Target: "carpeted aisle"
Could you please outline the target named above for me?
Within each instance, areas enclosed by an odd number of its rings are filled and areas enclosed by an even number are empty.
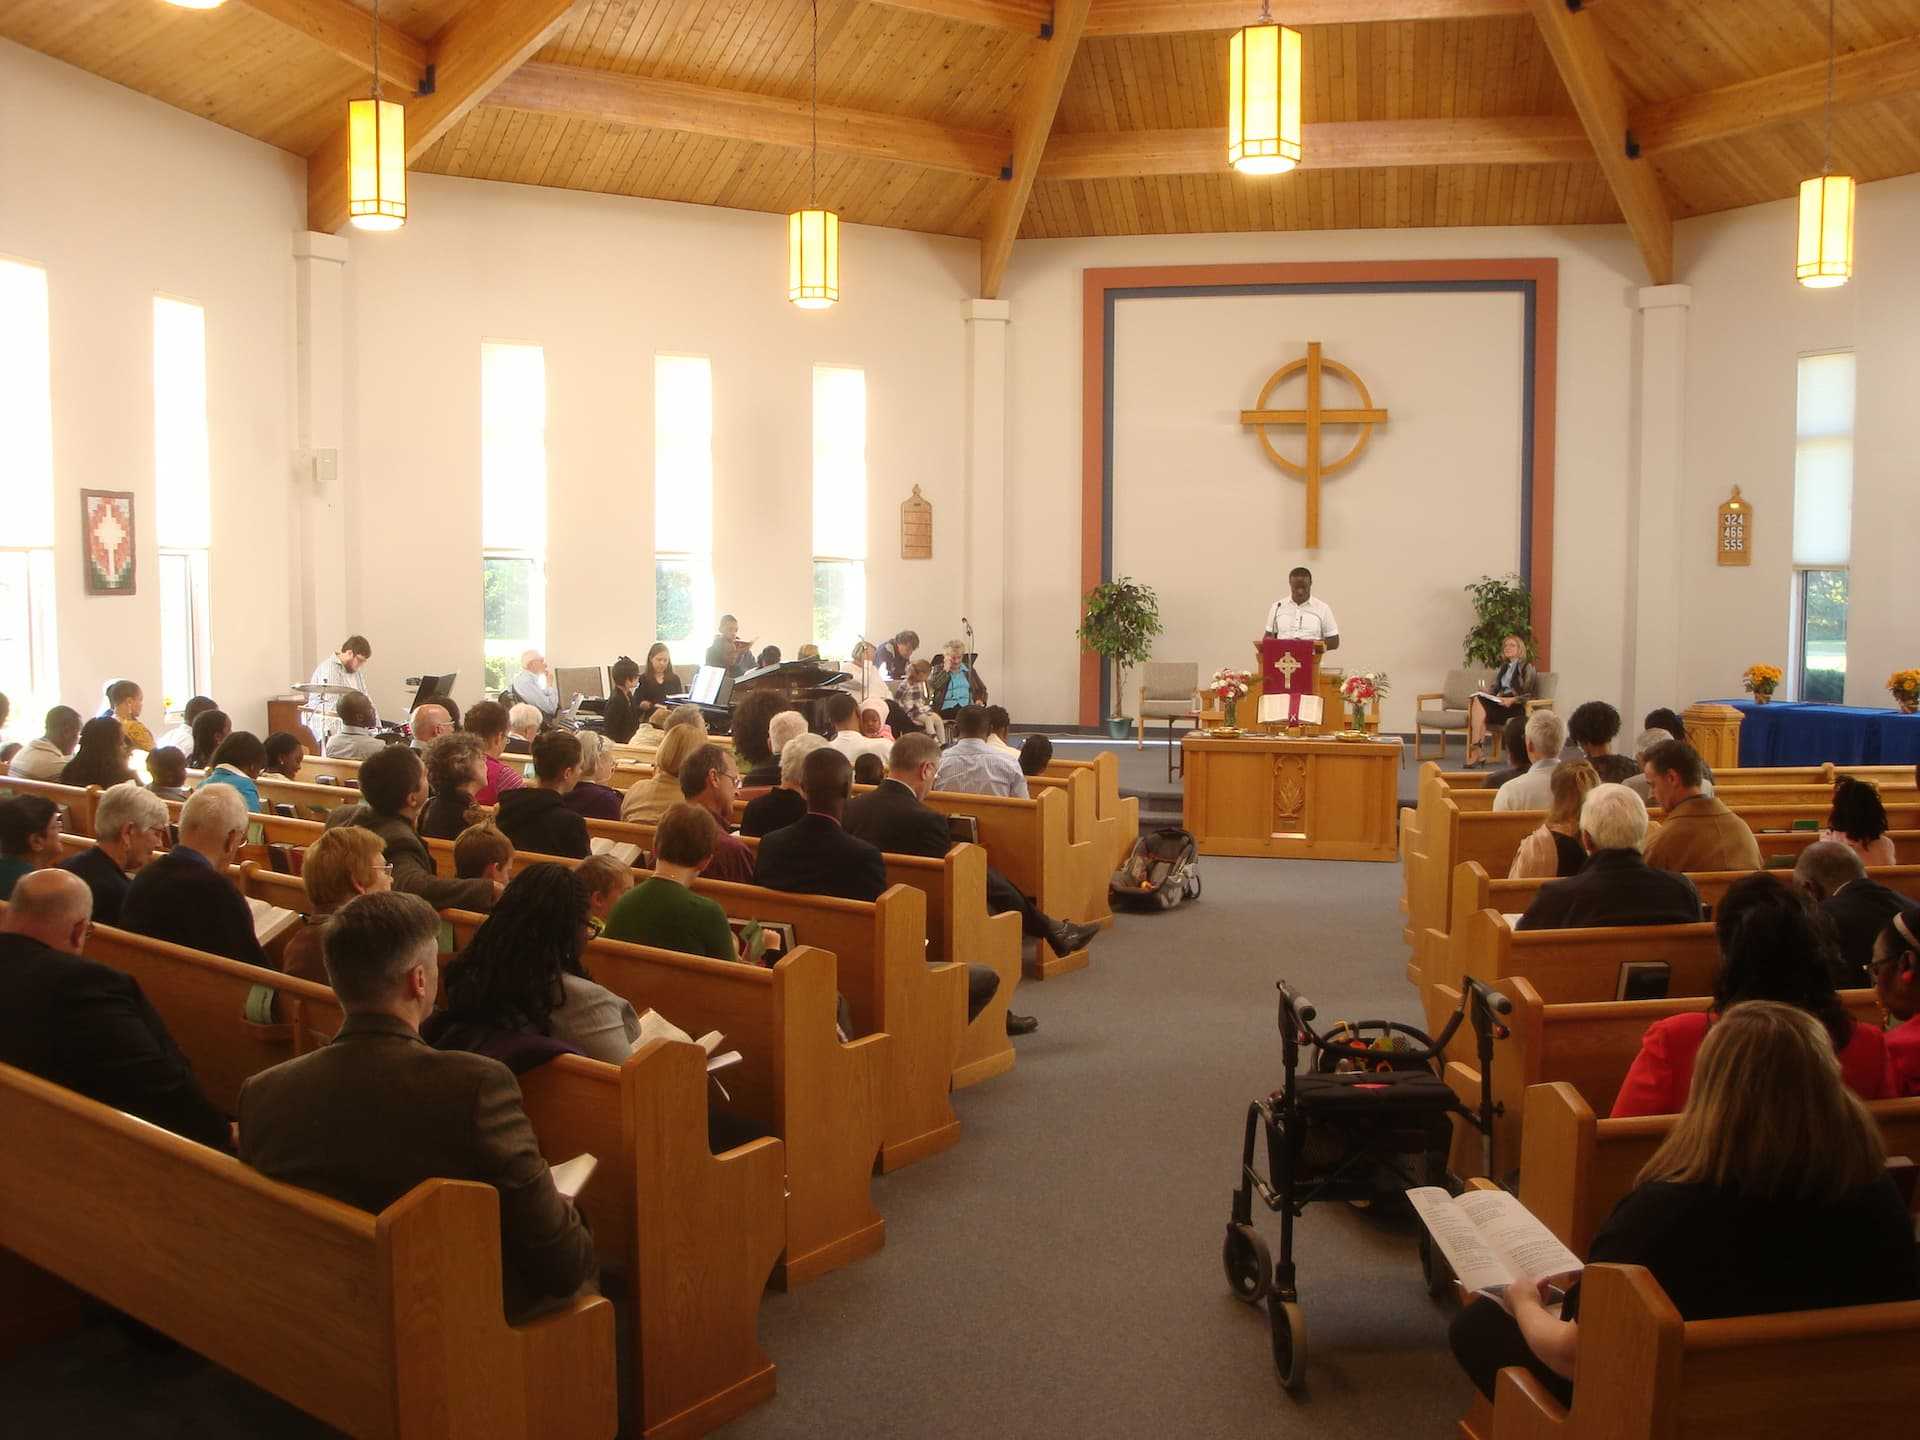
[[[1095,944],[1093,968],[1054,982],[1022,985],[1016,1008],[1039,1016],[1041,1032],[1022,1041],[1015,1071],[956,1097],[965,1132],[955,1150],[876,1182],[890,1234],[881,1255],[765,1304],[761,1333],[781,1368],[779,1397],[722,1433],[745,1440],[830,1433],[902,1436],[1087,1436],[1450,1435],[1470,1392],[1444,1348],[1447,1311],[1424,1295],[1413,1232],[1333,1205],[1311,1207],[1297,1228],[1297,1260],[1309,1334],[1309,1392],[1295,1399],[1278,1388],[1264,1317],[1228,1296],[1219,1256],[1247,1101],[1280,1083],[1273,981],[1288,977],[1331,1017],[1418,1019],[1399,935],[1397,866],[1203,859],[1204,898],[1166,915],[1124,916]],[[1278,1220],[1259,1206],[1261,1229],[1277,1252]]]

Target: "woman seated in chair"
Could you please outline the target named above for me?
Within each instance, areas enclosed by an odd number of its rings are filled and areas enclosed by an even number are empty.
[[[1474,768],[1482,763],[1488,733],[1499,733],[1509,718],[1525,715],[1526,701],[1538,694],[1538,672],[1528,657],[1526,644],[1518,635],[1507,635],[1501,645],[1502,661],[1491,684],[1492,699],[1480,694],[1470,697],[1468,708],[1468,746],[1466,765]]]
[[[1887,1172],[1878,1125],[1845,1083],[1825,1025],[1801,1008],[1755,1000],[1729,1008],[1701,1045],[1688,1103],[1669,1134],[1593,1239],[1587,1261],[1646,1266],[1686,1322],[1920,1298],[1912,1219]],[[1499,1300],[1476,1298],[1457,1315],[1449,1331],[1453,1351],[1479,1391],[1491,1399],[1497,1373],[1508,1366],[1524,1367],[1563,1404],[1570,1404],[1577,1373],[1580,1285],[1574,1284],[1558,1317],[1546,1309],[1538,1286],[1512,1285]]]

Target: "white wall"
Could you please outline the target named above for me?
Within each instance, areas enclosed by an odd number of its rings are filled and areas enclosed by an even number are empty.
[[[1737,695],[1743,668],[1761,660],[1786,666],[1790,636],[1791,553],[1797,356],[1848,347],[1857,353],[1857,411],[1847,703],[1880,706],[1891,704],[1881,685],[1892,670],[1920,663],[1920,640],[1911,595],[1916,556],[1920,556],[1920,489],[1914,435],[1914,379],[1920,375],[1920,262],[1913,245],[1920,228],[1920,177],[1910,176],[1860,187],[1854,280],[1840,289],[1805,290],[1792,280],[1795,208],[1786,201],[1689,221],[1678,227],[1678,261],[1694,295],[1688,335],[1686,542],[1682,664],[1700,696]],[[1736,483],[1755,507],[1753,565],[1720,568],[1713,556],[1713,515]]]
[[[1559,384],[1553,659],[1564,695],[1618,696],[1629,660],[1621,576],[1625,571],[1634,288],[1644,278],[1631,241],[1618,226],[1141,237],[1111,240],[1024,241],[1016,246],[1005,292],[1012,305],[1009,514],[1012,543],[1008,666],[1018,681],[1018,713],[1063,720],[1077,717],[1078,659],[1074,638],[1080,583],[1076,543],[1080,526],[1081,305],[1084,268],[1101,266],[1369,259],[1553,257],[1560,261]],[[1345,557],[1317,588],[1340,611],[1369,583],[1430,597],[1453,595],[1458,611],[1434,621],[1437,634],[1465,633],[1471,612],[1458,588],[1482,574],[1484,554],[1455,554],[1433,544],[1400,545],[1397,517],[1381,516],[1378,555]],[[1168,529],[1189,537],[1198,530],[1253,547],[1271,546],[1276,586],[1298,553],[1270,534],[1241,535],[1228,497],[1203,485],[1166,514]],[[1204,654],[1166,654],[1213,663],[1257,635],[1276,590],[1260,605],[1236,595],[1207,621],[1224,641]],[[1414,693],[1438,687],[1446,667],[1460,663],[1456,644],[1392,673],[1397,693],[1384,718],[1391,727],[1406,725]],[[1424,349],[1423,367],[1461,363],[1487,338],[1476,331],[1470,344],[1409,325],[1406,344]],[[1390,639],[1382,622],[1357,627],[1343,614],[1342,662],[1371,665]],[[1496,535],[1518,505],[1504,481],[1491,499],[1454,495],[1435,503],[1475,509]],[[1342,506],[1384,481],[1371,453],[1328,486]],[[1197,319],[1182,348],[1188,358],[1205,354],[1217,338]],[[1418,394],[1379,387],[1375,397],[1389,409],[1420,405]],[[1300,347],[1274,338],[1274,366]]]
[[[482,339],[512,339],[544,346],[549,388],[548,653],[555,664],[603,664],[622,651],[640,657],[653,637],[653,356],[660,351],[709,355],[714,368],[716,603],[740,617],[743,634],[793,653],[808,636],[811,612],[811,383],[817,361],[865,367],[869,410],[869,630],[880,635],[908,625],[935,639],[959,630],[967,342],[960,307],[978,265],[972,243],[852,226],[843,229],[843,299],[827,312],[800,312],[784,299],[785,217],[429,176],[411,176],[409,224],[400,233],[352,238],[348,274],[350,536],[349,624],[374,644],[374,698],[389,711],[402,704],[403,675],[457,666],[461,701],[479,698],[481,593],[479,356]],[[917,482],[936,509],[933,560],[900,560],[898,507]]]
[[[161,291],[205,306],[213,525],[210,578],[212,690],[240,727],[264,727],[266,699],[292,680],[285,557],[293,359],[290,236],[304,215],[305,169],[303,161],[12,44],[0,41],[0,253],[44,265],[49,276],[60,698],[89,715],[97,711],[102,680],[123,675],[144,681],[150,721],[161,708],[152,406],[152,299]],[[137,592],[133,597],[85,597],[79,492],[83,488],[135,492]],[[10,729],[38,734],[38,717],[16,716]]]

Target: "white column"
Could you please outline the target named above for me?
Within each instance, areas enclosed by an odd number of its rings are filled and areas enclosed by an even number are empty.
[[[1628,689],[1623,717],[1629,738],[1648,709],[1663,705],[1682,710],[1695,696],[1684,689],[1680,658],[1681,578],[1689,538],[1703,544],[1711,526],[1688,523],[1684,511],[1684,405],[1687,315],[1692,299],[1689,285],[1667,285],[1638,289],[1633,302],[1637,310],[1634,469],[1630,511],[1626,654]]]
[[[1006,646],[1005,599],[1007,592],[1007,352],[1010,303],[1002,300],[970,299],[962,303],[968,339],[966,461],[961,611],[972,623],[989,687],[1005,693],[1011,663]]]
[[[345,430],[345,267],[350,248],[344,237],[309,231],[295,233],[297,396],[295,451],[290,469],[294,589],[292,653],[299,680],[348,633],[346,582],[347,510],[339,457]]]

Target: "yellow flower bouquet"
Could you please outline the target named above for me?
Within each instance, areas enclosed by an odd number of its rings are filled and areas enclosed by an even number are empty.
[[[1783,670],[1779,667],[1767,664],[1754,664],[1747,667],[1743,675],[1743,685],[1745,689],[1763,700],[1773,694],[1783,678]]]
[[[1913,713],[1920,705],[1920,668],[1909,668],[1893,672],[1887,679],[1886,688],[1904,712]]]

